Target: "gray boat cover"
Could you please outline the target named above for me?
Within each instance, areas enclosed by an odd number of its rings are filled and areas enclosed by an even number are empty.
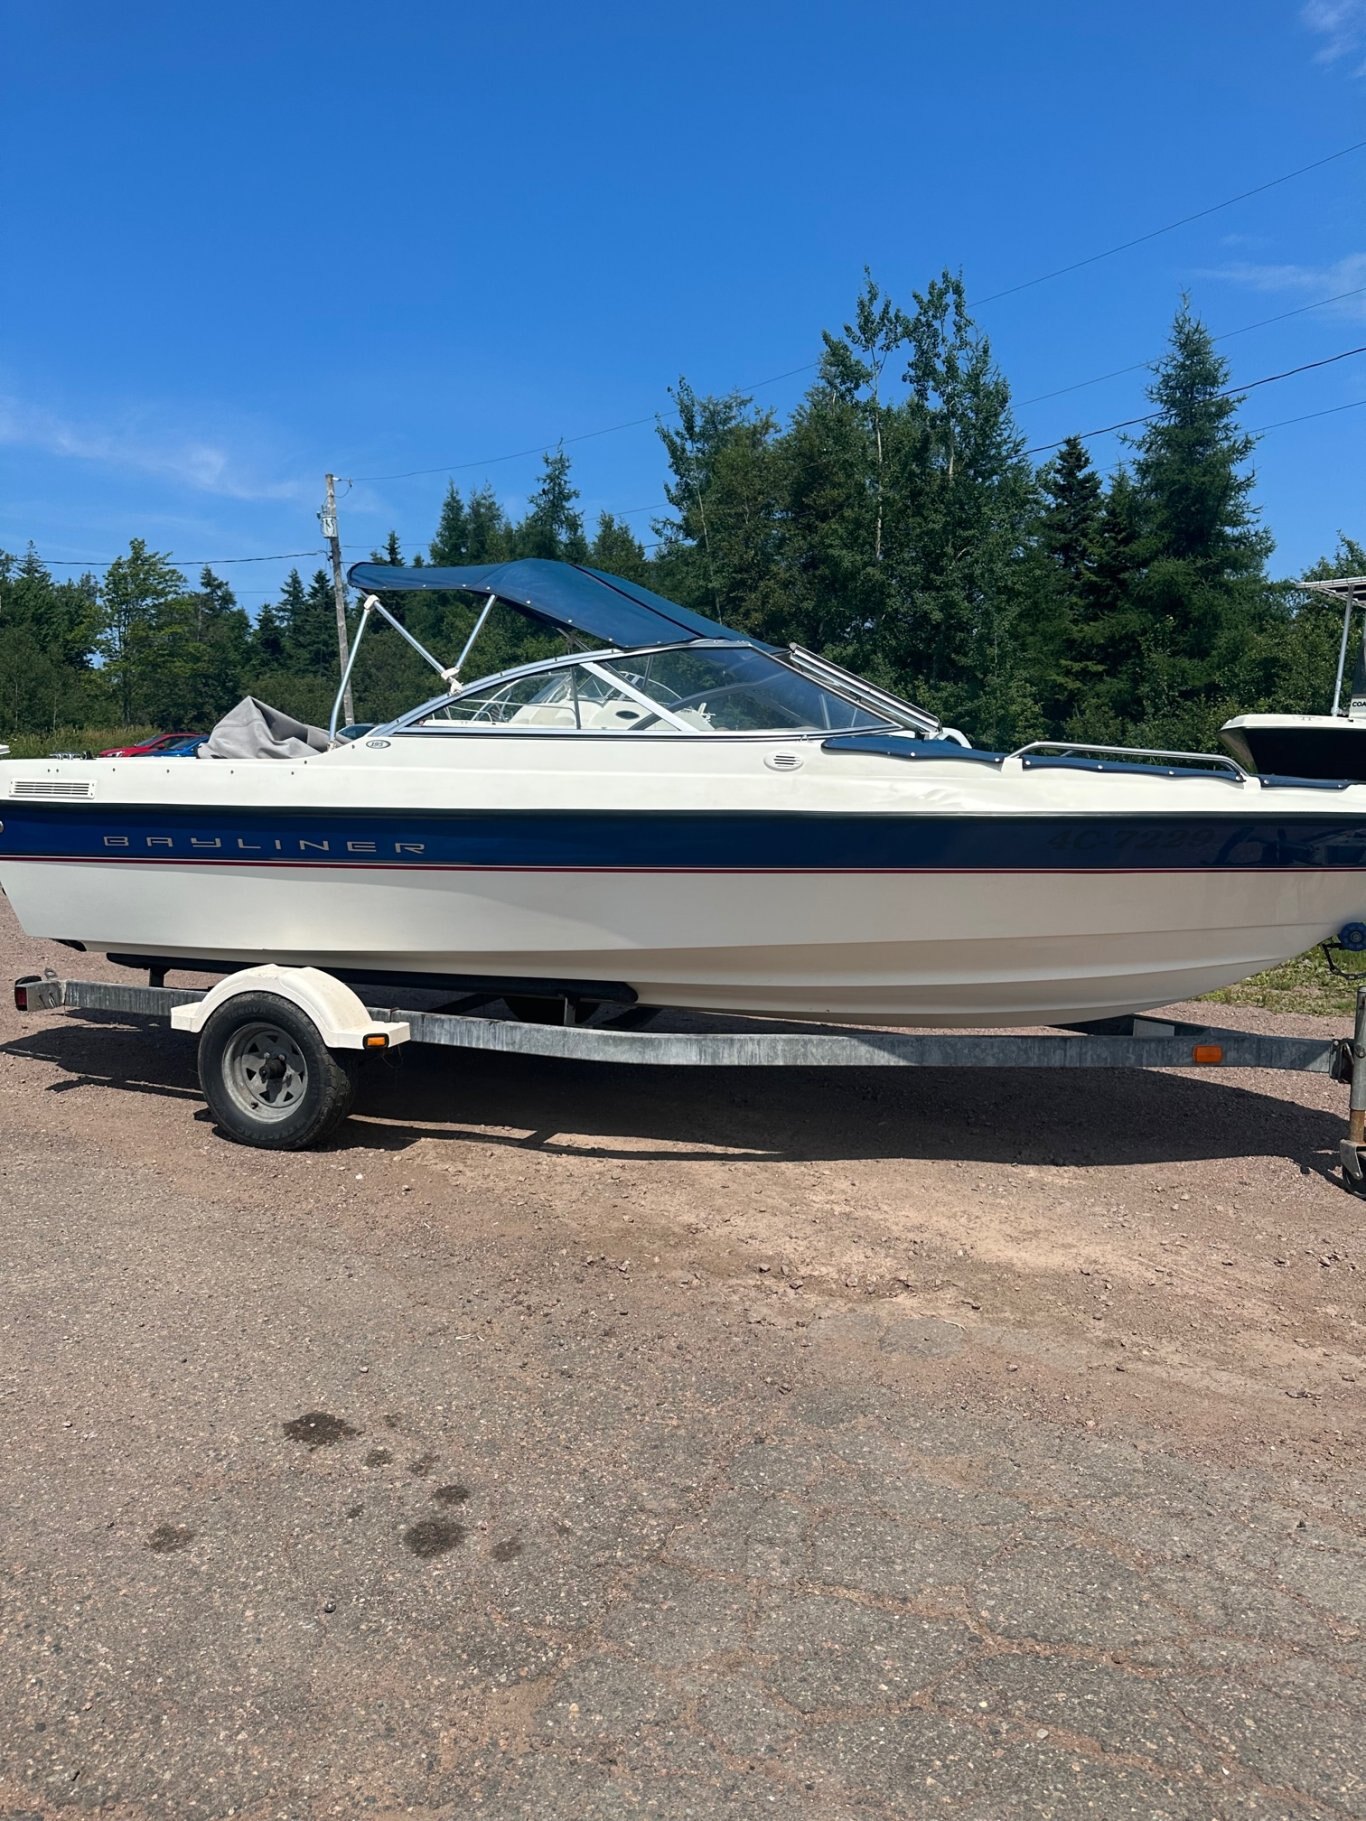
[[[197,755],[200,759],[304,759],[312,753],[329,751],[332,743],[326,733],[266,704],[255,697],[247,696],[217,722]]]

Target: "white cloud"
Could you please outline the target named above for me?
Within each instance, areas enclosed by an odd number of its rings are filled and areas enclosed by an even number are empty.
[[[297,480],[271,481],[252,471],[223,446],[205,439],[149,428],[136,420],[115,429],[76,423],[45,408],[29,404],[13,396],[0,396],[0,444],[29,448],[60,457],[95,462],[111,468],[153,476],[223,498],[247,501],[302,501],[318,491]]]
[[[1238,262],[1207,271],[1202,276],[1221,279],[1264,293],[1311,301],[1335,297],[1340,300],[1324,308],[1323,315],[1351,320],[1366,320],[1366,294],[1360,291],[1366,284],[1366,252],[1346,256],[1328,265],[1315,265]],[[1359,291],[1357,296],[1342,296],[1349,291]]]
[[[1366,0],[1305,0],[1300,16],[1303,25],[1322,40],[1315,60],[1328,64],[1355,58],[1366,49]],[[1366,75],[1366,58],[1354,63],[1351,74]]]
[[[1267,236],[1237,232],[1224,233],[1219,242],[1220,246],[1231,250],[1240,249],[1250,251],[1262,250],[1271,244]]]

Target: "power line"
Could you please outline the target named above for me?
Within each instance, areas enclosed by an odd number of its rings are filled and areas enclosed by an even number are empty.
[[[1366,353],[1366,343],[1320,359],[1232,386],[1210,396],[1217,399],[1243,395],[1249,391]],[[326,555],[322,549],[298,551],[246,557],[170,559],[179,567],[216,567]],[[1319,418],[1366,405],[1366,398],[1253,428],[1248,434],[1261,434],[1269,430]],[[1158,410],[1075,435],[1075,440],[1085,441],[1124,429],[1149,423],[1165,414]],[[107,568],[127,558],[112,559],[41,559],[44,567]],[[668,507],[668,500],[626,509],[614,514],[618,518]],[[1049,453],[1073,438],[1064,438],[1023,450],[1024,455]],[[373,546],[348,543],[346,549],[367,549]],[[654,543],[642,546],[647,550],[659,547]],[[1342,297],[1356,295],[1357,291],[1338,294]],[[1236,329],[1220,339],[1243,332]],[[1279,316],[1266,321],[1282,320]],[[1296,310],[1285,315],[1302,313]]]
[[[1236,386],[1212,396],[1220,398],[1236,395],[1315,368],[1328,365],[1366,351],[1366,345]],[[1366,398],[1250,428],[1247,434],[1260,435],[1272,430],[1366,406]],[[1160,410],[1100,429],[1078,434],[1078,440],[1086,440],[1120,429],[1143,424],[1163,415]],[[632,514],[669,508],[672,502],[660,501],[647,506],[625,509],[612,515],[619,518]],[[1037,454],[1060,447],[1062,441],[1025,450],[1024,454]],[[646,552],[659,548],[665,540],[657,540],[640,546]],[[348,549],[374,548],[366,545],[346,545]]]
[[[1252,427],[1247,434],[1261,435],[1273,430],[1360,408],[1366,407],[1366,397],[1340,405]],[[1273,375],[1214,396],[1225,397],[1237,392],[1249,390],[1256,385],[1262,385],[1308,369],[1296,368],[1282,374]],[[1128,420],[1128,425],[1116,425],[1107,427],[1111,430],[1151,421],[1163,413],[1153,412],[1146,417]],[[1325,365],[1366,350],[1359,348],[1331,357],[1329,361],[1309,363],[1310,366]],[[641,546],[647,552],[660,548],[666,540],[661,539]],[[1105,434],[1106,429],[1084,433],[1079,439]],[[1048,449],[1060,447],[1060,443],[1042,446]],[[1041,453],[1042,449],[1024,451],[1028,454]]]
[[[969,309],[981,307],[1112,257],[1247,200],[1366,148],[1366,138],[1244,191],[1072,263],[1035,276],[991,294],[967,301]],[[672,419],[677,411],[650,414],[590,432],[558,438],[553,442],[480,460],[444,464],[388,474],[350,477],[352,482],[375,483],[468,471],[544,454],[560,447]],[[810,361],[732,391],[749,393],[817,368],[821,362]],[[1117,372],[1138,370],[1130,367]]]
[[[1362,140],[1230,197],[1099,252],[973,301],[973,307],[996,301],[1084,268],[1162,236],[1336,161],[1366,147],[1366,140]]]
[[[206,559],[202,558],[178,559],[169,554],[167,560],[182,568],[200,567],[219,568],[225,565],[280,561],[327,554],[324,550],[314,549],[269,555]],[[41,559],[45,568],[66,566],[90,569],[108,568],[115,563],[128,560],[126,555],[115,559]]]
[[[1255,427],[1248,433],[1259,435],[1274,429],[1332,415],[1366,406],[1366,397],[1340,405]]]
[[[590,432],[559,438],[554,442],[490,458],[383,475],[350,477],[354,483],[374,483],[484,468],[549,452],[566,445],[593,439],[649,424],[653,424],[678,415],[677,410],[663,413],[653,412],[648,415]],[[812,369],[819,362],[808,362],[737,390],[751,392]]]
[[[1211,337],[1212,342],[1218,343],[1238,336],[1327,306],[1366,293],[1365,285],[1272,316]],[[1162,357],[1158,356],[1148,360],[1136,363],[1038,395],[1012,402],[1019,408],[1068,394],[1112,378],[1154,368]]]
[[[1321,359],[1230,387],[1211,395],[1212,400],[1242,395],[1254,389],[1312,370],[1324,367],[1366,352],[1366,343]],[[1148,423],[1167,414],[1161,409],[1149,413],[1041,445],[1033,446],[1021,452],[1026,455],[1036,455],[1057,449],[1070,440],[1084,441],[1120,430]]]

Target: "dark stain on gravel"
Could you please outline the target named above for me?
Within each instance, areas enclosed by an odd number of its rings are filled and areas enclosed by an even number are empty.
[[[332,1446],[354,1437],[360,1433],[355,1427],[338,1417],[322,1411],[311,1411],[284,1422],[281,1427],[286,1438],[303,1444],[311,1451],[321,1447]]]
[[[346,1508],[345,1516],[349,1519],[357,1519],[362,1515],[363,1509],[362,1505],[357,1504]]]
[[[442,1518],[429,1518],[410,1526],[403,1534],[404,1543],[410,1552],[421,1559],[432,1559],[453,1550],[464,1541],[467,1533],[464,1526],[451,1520]]]
[[[163,1554],[173,1553],[187,1548],[194,1539],[196,1533],[187,1526],[161,1523],[152,1530],[147,1540],[147,1548],[154,1553]]]
[[[523,1545],[520,1540],[515,1538],[502,1541],[493,1546],[492,1555],[494,1560],[501,1563],[510,1562],[520,1556],[523,1550]]]
[[[377,1467],[390,1464],[393,1459],[392,1451],[386,1448],[378,1447],[369,1451],[365,1457],[364,1464],[368,1467]]]
[[[408,1463],[408,1470],[414,1477],[426,1477],[437,1463],[437,1455],[428,1452],[420,1455]]]
[[[434,1501],[445,1506],[458,1506],[467,1502],[471,1496],[469,1488],[459,1482],[436,1487],[431,1494]]]

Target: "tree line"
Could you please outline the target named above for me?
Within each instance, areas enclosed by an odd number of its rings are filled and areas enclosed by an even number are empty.
[[[429,547],[405,560],[442,566],[537,556],[583,562],[622,575],[763,639],[818,649],[993,746],[1050,737],[1204,750],[1228,715],[1259,709],[1322,710],[1333,680],[1340,615],[1330,603],[1269,572],[1273,543],[1255,504],[1254,437],[1242,429],[1227,367],[1203,324],[1183,304],[1149,386],[1150,413],[1107,476],[1077,436],[1033,460],[1012,414],[1009,386],[967,310],[961,279],[946,272],[900,308],[867,276],[850,324],[824,335],[816,380],[785,422],[740,393],[701,397],[681,379],[660,435],[667,460],[666,502],[648,544],[611,512],[588,535],[564,450],[548,455],[524,516],[511,520],[490,488],[448,488]],[[103,575],[56,581],[35,551],[0,555],[0,735],[100,724],[203,728],[248,690],[307,719],[326,720],[338,670],[331,577],[290,573],[279,596],[251,618],[210,568],[192,585],[169,557],[137,540]],[[357,714],[385,719],[437,690],[436,678],[392,631],[377,629],[367,640],[356,674]],[[473,623],[469,597],[436,593],[382,597],[436,656],[448,662]],[[492,617],[469,669],[471,678],[560,648],[557,640],[501,608]],[[1366,549],[1345,534],[1310,577],[1366,573]],[[377,562],[406,559],[392,532]]]

